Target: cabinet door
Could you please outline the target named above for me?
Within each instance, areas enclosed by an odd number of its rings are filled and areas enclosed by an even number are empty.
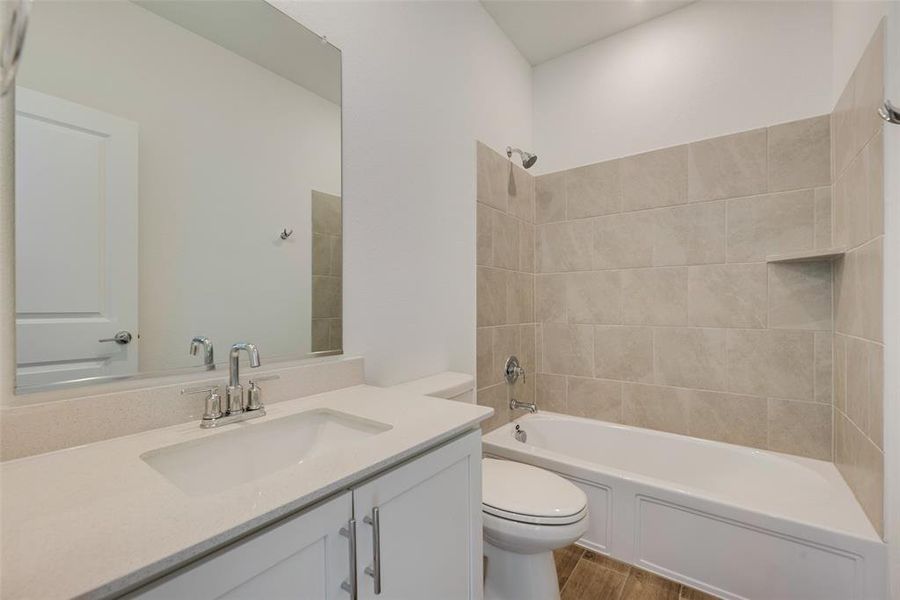
[[[210,557],[203,559],[137,591],[132,597],[144,599],[187,600],[211,599],[324,600],[349,598],[341,588],[342,582],[348,578],[350,560],[348,540],[338,532],[347,525],[352,509],[351,492],[342,495],[224,548]]]
[[[459,600],[480,598],[482,581],[481,492],[481,434],[475,431],[354,489],[354,517],[357,522],[358,541],[357,550],[359,598],[378,600]],[[375,585],[378,574],[381,582],[380,594],[376,595]]]

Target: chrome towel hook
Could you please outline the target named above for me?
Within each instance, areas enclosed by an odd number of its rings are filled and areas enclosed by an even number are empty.
[[[281,232],[280,237],[282,240],[286,240],[294,233],[293,229],[289,231],[286,228]]]
[[[899,110],[891,104],[890,100],[885,100],[884,105],[878,109],[879,116],[888,123],[896,124],[900,124],[900,110]]]

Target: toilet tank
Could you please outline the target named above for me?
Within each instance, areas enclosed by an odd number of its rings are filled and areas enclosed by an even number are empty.
[[[454,400],[472,404],[475,404],[474,387],[474,377],[467,374],[447,371],[393,386],[393,389],[401,390],[412,394],[430,396]]]

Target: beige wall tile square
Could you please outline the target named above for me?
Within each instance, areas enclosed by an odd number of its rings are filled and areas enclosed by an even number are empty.
[[[814,244],[815,197],[812,189],[729,200],[727,204],[727,262],[748,262],[765,260],[767,255],[801,250],[812,249]]]
[[[823,404],[774,399],[769,398],[768,403],[768,446],[770,450],[809,457],[822,460],[832,460],[832,406]]]
[[[834,461],[874,527],[879,534],[883,536],[884,490],[884,455],[843,413],[835,412],[835,420]]]
[[[527,273],[513,272],[508,274],[507,311],[507,323],[534,323],[534,275]]]
[[[535,314],[537,322],[567,322],[567,309],[566,300],[567,288],[566,281],[568,274],[549,274],[545,275],[537,274],[535,278]]]
[[[520,344],[517,357],[519,358],[521,366],[526,369],[526,380],[533,380],[533,375],[537,373],[536,356],[535,348],[536,340],[536,326],[532,324],[519,326]],[[502,369],[503,364],[498,370],[498,374]]]
[[[542,338],[543,372],[562,375],[593,376],[593,328],[589,325],[574,325],[547,323],[542,326]]]
[[[662,209],[656,211],[656,228],[654,237],[653,262],[655,266],[716,263],[725,262],[726,228],[725,202],[712,202],[700,204]]]
[[[849,252],[836,264],[835,289],[835,330],[843,333],[876,341],[882,341],[883,313],[883,246],[882,238],[878,238],[861,247]]]
[[[328,349],[330,344],[330,332],[331,330],[330,319],[311,319],[311,347],[313,352],[323,351]]]
[[[492,380],[498,383],[505,382],[502,376],[502,370],[507,358],[514,355],[518,356],[521,347],[520,326],[510,325],[509,326],[495,327],[491,329],[493,333],[492,344]]]
[[[589,221],[571,221],[562,223],[554,223],[538,226],[536,230],[536,249],[537,271],[542,272],[558,272],[591,270],[593,250],[593,224]]]
[[[495,429],[507,423],[515,417],[508,408],[507,387],[505,383],[477,390],[477,403],[482,406],[487,406],[494,409],[494,413],[491,418],[482,423],[482,431],[486,433]]]
[[[332,262],[331,266],[333,275],[341,277],[343,272],[342,256],[343,252],[342,237],[341,235],[331,235],[332,251]]]
[[[507,211],[507,160],[479,141],[476,146],[477,174],[477,201],[493,207],[503,212]]]
[[[535,373],[543,373],[543,326],[540,322],[535,325]]]
[[[684,267],[637,269],[622,271],[622,323],[627,324],[654,325],[686,325],[688,313],[687,290],[688,269]]]
[[[619,423],[622,423],[622,384],[618,382],[576,377],[567,377],[566,412],[571,415]]]
[[[480,389],[500,382],[501,378],[499,370],[493,370],[493,328],[479,327],[476,330],[476,387]]]
[[[869,236],[873,237],[884,234],[884,153],[883,134],[879,132],[866,146],[866,162],[867,184],[868,210]]]
[[[477,326],[479,327],[505,324],[507,318],[506,314],[507,306],[507,284],[508,272],[503,270],[484,267],[478,267],[476,276],[477,298]]]
[[[312,230],[318,233],[323,233],[337,235],[342,235],[342,197],[315,191],[311,193],[311,212]]]
[[[855,75],[848,82],[839,98],[831,115],[832,128],[833,179],[837,180],[849,164],[859,147],[856,140],[856,129],[854,125],[854,113],[853,109],[855,90]]]
[[[670,385],[711,390],[726,390],[726,329],[670,328],[657,328],[653,334],[654,368],[654,379],[656,383]]]
[[[866,166],[865,154],[860,154],[855,157],[847,168],[837,180],[834,187],[834,228],[836,244],[846,247],[854,247],[868,240],[870,231]]]
[[[690,402],[689,433],[693,436],[730,443],[761,448],[765,448],[767,444],[767,403],[765,398],[705,391],[694,391]]]
[[[733,329],[727,332],[728,390],[736,393],[792,399],[813,400],[814,353],[814,332],[770,330],[741,330]]]
[[[554,173],[535,177],[535,222],[539,224],[562,221],[566,220],[566,171]]]
[[[651,328],[643,327],[611,326],[599,326],[594,329],[594,375],[601,378],[649,383],[653,382],[653,333]]]
[[[311,314],[312,318],[336,318],[342,316],[342,281],[340,277],[328,276],[319,276],[317,275],[312,277],[312,305]]]
[[[477,236],[476,265],[489,266],[493,265],[492,240],[492,209],[480,202],[476,204],[476,228]]]
[[[869,392],[868,386],[869,372],[869,351],[867,342],[854,338],[846,338],[846,414],[861,430],[866,431],[868,426]]]
[[[624,158],[621,162],[622,184],[622,210],[627,211],[681,204],[687,202],[687,166],[688,148],[686,144]]]
[[[780,191],[829,185],[831,181],[831,159],[830,114],[769,127],[767,136],[768,154],[768,191]]]
[[[660,386],[630,383],[624,383],[623,388],[623,420],[624,424],[687,435],[689,432],[691,390]]]
[[[834,336],[831,331],[815,332],[814,339],[814,400],[821,403],[832,404],[833,400],[833,381],[834,377],[833,370],[833,340]]]
[[[594,246],[593,265],[595,269],[625,268],[632,267],[648,267],[652,265],[653,251],[653,242],[655,234],[656,211],[640,211],[642,212],[623,213],[599,217],[594,222]]]
[[[507,175],[508,213],[529,223],[534,223],[535,199],[534,177],[522,168],[514,165],[511,161],[507,161]]]
[[[868,359],[868,391],[869,395],[868,420],[866,434],[882,451],[884,442],[884,363],[883,348],[881,344],[869,342],[868,347],[869,352]]]
[[[767,271],[765,263],[731,264],[697,266],[689,267],[688,288],[689,323],[694,326],[716,327],[765,328],[767,321]]]
[[[621,300],[620,271],[595,271],[587,272],[570,273],[566,277],[567,318],[569,323],[612,324],[621,323]]]
[[[571,220],[620,212],[621,203],[620,160],[598,163],[569,170],[566,177],[567,218]]]
[[[758,194],[766,191],[766,129],[750,131],[689,144],[688,171],[688,197],[690,201],[702,201]]]
[[[826,187],[816,188],[814,192],[815,204],[814,229],[814,248],[829,248],[833,247],[832,236],[832,190],[830,186]]]
[[[312,236],[312,259],[311,263],[313,275],[328,275],[332,274],[332,245],[330,236],[323,234],[318,234],[314,233]]]
[[[492,211],[493,266],[514,270],[518,269],[519,257],[519,223],[515,218],[497,211]]]
[[[839,410],[846,413],[847,409],[846,396],[846,337],[840,334],[834,334],[833,343],[834,343],[833,360],[833,404]]]
[[[558,375],[539,373],[536,378],[536,401],[540,410],[561,413],[566,413],[566,377]]]
[[[884,24],[883,20],[872,37],[865,51],[858,64],[853,76],[855,80],[853,109],[854,115],[855,140],[860,148],[882,129],[883,123],[877,113],[878,108],[883,105],[885,94],[884,81],[885,75],[884,52]]]
[[[534,273],[534,263],[535,227],[529,223],[519,222],[519,270],[525,272],[530,273]]]
[[[769,305],[768,310],[769,328],[825,330],[832,330],[832,266],[830,262],[818,261],[801,263],[777,263],[768,265],[768,282]]]

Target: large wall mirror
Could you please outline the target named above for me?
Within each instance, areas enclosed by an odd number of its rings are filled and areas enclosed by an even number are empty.
[[[342,339],[341,76],[341,51],[262,0],[35,1],[16,89],[16,287],[18,392],[193,369],[210,369],[226,363],[230,345],[243,340],[257,344],[264,361],[340,352]]]

